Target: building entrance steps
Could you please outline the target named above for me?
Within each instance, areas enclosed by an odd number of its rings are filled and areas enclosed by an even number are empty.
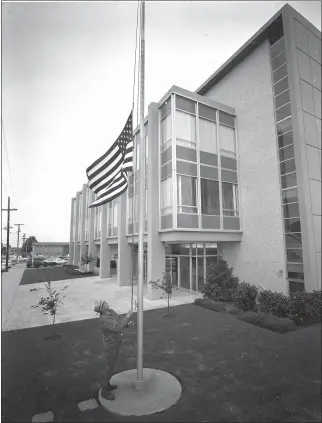
[[[59,291],[67,285],[69,287],[63,292],[66,296],[63,303],[58,310],[56,318],[56,323],[61,323],[88,319],[98,317],[94,310],[95,301],[105,300],[118,313],[127,313],[131,305],[131,295],[132,285],[118,287],[115,276],[108,279],[102,279],[98,276],[92,276],[87,278],[65,280],[52,282],[52,289]],[[13,330],[39,326],[48,325],[52,323],[50,316],[43,315],[40,310],[31,308],[31,306],[36,304],[40,298],[45,292],[44,290],[45,282],[19,286],[4,325],[3,330]],[[193,303],[196,298],[200,297],[201,293],[185,291],[174,290],[170,303],[170,306]],[[143,298],[144,310],[160,308],[165,308],[167,304],[166,298],[158,298],[153,301],[145,297]],[[137,286],[133,285],[133,299],[136,300],[137,296]],[[36,288],[38,291],[29,291]],[[162,291],[159,292],[161,297]]]

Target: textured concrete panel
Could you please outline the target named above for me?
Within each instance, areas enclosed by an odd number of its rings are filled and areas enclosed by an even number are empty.
[[[321,253],[316,253],[317,272],[318,277],[317,282],[317,290],[321,290],[321,263],[322,257]]]
[[[313,222],[314,232],[315,246],[315,250],[317,253],[321,253],[321,216],[319,216],[313,215]]]
[[[239,193],[241,200],[241,222],[243,233],[241,244],[225,244],[224,251],[224,256],[230,265],[234,266],[235,272],[243,280],[258,286],[258,281],[267,288],[286,293],[284,240],[281,208],[279,175],[277,150],[269,52],[269,43],[265,41],[208,92],[206,96],[236,108],[236,113],[239,175]]]
[[[321,181],[321,176],[320,155],[320,150],[309,145],[306,145],[307,161],[308,170],[310,179],[314,179],[320,181]]]
[[[311,180],[309,182],[310,184],[311,200],[312,214],[315,215],[321,216],[321,182],[309,179]]]

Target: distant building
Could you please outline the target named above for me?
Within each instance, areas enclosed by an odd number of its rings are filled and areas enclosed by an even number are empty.
[[[263,288],[287,294],[297,290],[306,291],[321,289],[321,32],[289,5],[285,5],[217,71],[212,75],[194,92],[173,86],[158,103],[150,103],[145,123],[146,152],[144,169],[139,169],[138,155],[134,154],[134,172],[129,174],[129,187],[123,195],[107,205],[92,209],[87,206],[96,198],[87,185],[72,199],[70,237],[70,262],[77,264],[87,248],[92,255],[100,258],[100,268],[93,269],[103,277],[109,277],[112,262],[117,265],[117,280],[119,285],[129,285],[137,276],[139,204],[138,200],[139,178],[145,176],[144,280],[157,281],[165,272],[170,273],[173,283],[181,289],[200,291],[205,281],[207,268],[221,256],[226,260],[240,279]],[[134,130],[134,153],[139,151],[140,127]]]
[[[34,255],[53,256],[65,256],[69,254],[69,242],[37,242],[34,246]]]

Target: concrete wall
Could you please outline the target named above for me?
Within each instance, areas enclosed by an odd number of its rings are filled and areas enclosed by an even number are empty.
[[[233,107],[236,111],[237,139],[239,174],[238,173],[241,216],[241,222],[243,233],[241,242],[236,244],[228,243],[223,243],[223,254],[228,263],[234,267],[235,273],[241,280],[280,292],[286,293],[286,259],[285,254],[279,174],[271,73],[268,41],[265,41],[204,95]]]
[[[309,22],[293,10],[284,15],[285,46],[287,55],[294,143],[295,149],[296,169],[299,181],[298,188],[302,237],[305,290],[310,291],[321,288],[321,33]]]

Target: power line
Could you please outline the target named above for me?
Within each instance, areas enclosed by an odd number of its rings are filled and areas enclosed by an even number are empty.
[[[4,126],[2,117],[1,116],[1,121],[3,134],[3,138],[6,152],[7,159],[9,172],[11,187],[12,191],[12,195],[14,198],[14,193],[12,181],[10,165],[8,154],[7,147],[6,139],[5,134]]]

